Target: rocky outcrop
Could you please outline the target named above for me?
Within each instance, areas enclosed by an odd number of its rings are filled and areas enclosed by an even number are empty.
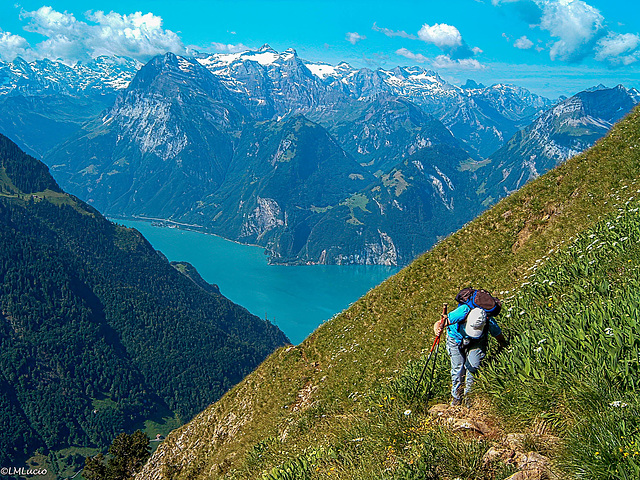
[[[517,468],[518,472],[510,476],[507,480],[545,480],[558,477],[554,472],[551,460],[546,456],[537,451],[529,450],[533,446],[546,453],[556,451],[561,445],[561,439],[552,435],[531,433],[514,433],[503,435],[495,420],[478,410],[467,408],[463,406],[451,406],[447,404],[437,404],[430,408],[429,412],[440,424],[445,425],[454,432],[470,435],[495,442],[483,456],[483,465],[487,468],[496,463],[502,463]]]

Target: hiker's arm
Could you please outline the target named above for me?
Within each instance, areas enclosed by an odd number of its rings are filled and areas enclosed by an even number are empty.
[[[459,323],[465,319],[470,309],[467,305],[460,305],[446,316],[443,315],[439,321],[434,324],[434,333],[437,337],[441,334],[443,329],[448,325]]]
[[[494,318],[489,318],[489,333],[497,340],[501,347],[505,347],[508,346],[508,341],[504,336],[501,329],[497,323]]]
[[[470,307],[464,304],[461,304],[454,310],[448,314],[448,324],[456,324],[464,320],[469,312],[470,311]]]

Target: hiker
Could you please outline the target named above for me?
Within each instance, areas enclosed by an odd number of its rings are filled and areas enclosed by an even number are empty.
[[[468,395],[473,384],[473,378],[485,356],[488,344],[488,333],[497,339],[501,347],[506,347],[508,343],[499,326],[493,317],[499,314],[501,306],[500,301],[494,298],[487,291],[465,288],[457,295],[458,307],[440,320],[434,324],[434,332],[439,336],[447,326],[447,350],[451,358],[452,396],[451,406],[460,405],[463,399],[461,394],[463,377],[465,378],[464,395]]]

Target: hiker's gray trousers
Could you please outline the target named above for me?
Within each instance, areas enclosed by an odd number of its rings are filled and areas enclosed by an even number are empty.
[[[451,370],[452,386],[451,393],[453,398],[461,399],[461,385],[464,378],[465,382],[464,394],[467,395],[470,391],[474,381],[474,376],[477,372],[483,359],[484,359],[487,347],[487,339],[485,338],[466,347],[460,346],[449,336],[447,336],[447,350],[451,359]]]

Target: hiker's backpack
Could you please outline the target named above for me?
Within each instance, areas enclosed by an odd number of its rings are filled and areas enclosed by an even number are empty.
[[[487,314],[487,316],[495,317],[501,312],[501,301],[493,296],[485,290],[481,289],[475,289],[468,287],[461,290],[455,297],[456,301],[460,304],[465,304],[472,308],[482,308]]]

